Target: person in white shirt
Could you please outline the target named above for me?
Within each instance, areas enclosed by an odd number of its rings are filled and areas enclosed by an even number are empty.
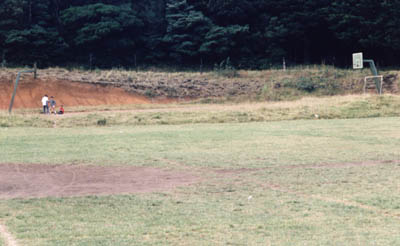
[[[43,113],[45,114],[49,114],[48,100],[49,100],[47,95],[45,95],[42,97]]]

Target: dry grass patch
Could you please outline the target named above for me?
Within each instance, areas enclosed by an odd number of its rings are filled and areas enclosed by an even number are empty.
[[[256,102],[213,104],[179,103],[165,105],[159,104],[112,106],[66,108],[66,114],[62,116],[39,115],[39,110],[17,110],[11,116],[4,111],[0,113],[0,126],[5,127],[23,126],[44,127],[106,126],[121,125],[160,125],[206,123],[264,122],[269,121],[308,119],[318,120],[323,119],[337,119],[383,117],[394,117],[400,115],[400,96],[394,95],[387,95],[380,97],[372,95],[349,95],[345,96],[323,97],[314,98],[308,97],[299,100],[287,102]]]

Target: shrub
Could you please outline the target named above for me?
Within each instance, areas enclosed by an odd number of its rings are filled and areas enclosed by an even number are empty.
[[[309,92],[313,92],[317,87],[318,86],[312,78],[302,77],[301,77],[297,79],[295,83],[295,88],[299,90],[301,90]]]
[[[312,76],[310,73],[309,75],[297,77],[298,78],[287,78],[282,80],[282,86],[288,88],[292,88],[310,93],[319,90],[323,94],[332,95],[336,94],[340,87],[340,82],[332,76],[327,76],[326,74],[321,76]]]
[[[97,121],[97,125],[101,126],[105,126],[107,122],[108,121],[104,118],[105,119],[101,119]]]
[[[154,92],[154,91],[150,89],[146,89],[144,93],[145,96],[149,98],[153,98],[157,96],[156,92]]]

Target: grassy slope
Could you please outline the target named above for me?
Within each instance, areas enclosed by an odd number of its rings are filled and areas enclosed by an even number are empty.
[[[400,166],[396,161],[366,166],[342,166],[334,163],[399,160],[399,118],[361,119],[228,124],[206,124],[171,126],[155,126],[55,129],[35,128],[0,128],[0,154],[2,163],[16,162],[51,163],[93,163],[101,165],[123,164],[134,165],[169,166],[171,162],[180,164],[171,168],[217,167],[222,168],[253,168],[270,167],[260,170],[239,172],[230,176],[221,177],[210,171],[202,171],[207,180],[198,185],[179,189],[173,192],[125,196],[93,197],[56,199],[40,199],[0,201],[0,217],[23,245],[252,245],[400,245],[399,200]],[[308,164],[332,164],[315,168]]]

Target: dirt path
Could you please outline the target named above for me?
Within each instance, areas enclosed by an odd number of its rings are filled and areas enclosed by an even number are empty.
[[[150,102],[153,105],[145,106],[147,108],[141,108],[134,105],[127,106],[125,109],[120,107],[111,105],[105,109],[93,108],[82,109],[72,108],[72,112],[66,109],[66,114],[54,116],[55,115],[50,115],[52,117],[63,118],[67,118],[92,114],[112,115],[124,113],[166,113],[175,112],[186,113],[207,112],[211,113],[230,112],[248,112],[260,110],[265,110],[283,107],[289,107],[289,104],[280,102],[258,102],[234,104],[228,104],[230,103],[222,104],[179,104],[179,101],[165,100],[155,100]],[[25,112],[24,115],[37,115],[40,110],[38,106],[38,112]],[[40,115],[47,118],[50,116],[48,115]]]
[[[6,227],[0,222],[0,238],[4,239],[5,243],[6,246],[18,246],[17,242],[14,238],[8,231]]]
[[[199,182],[200,178],[195,175],[192,171],[184,170],[175,171],[165,169],[146,167],[107,167],[75,165],[40,165],[32,164],[28,165],[22,164],[0,164],[0,199],[25,198],[56,197],[64,197],[94,195],[129,194],[171,190],[180,186],[187,186]]]

